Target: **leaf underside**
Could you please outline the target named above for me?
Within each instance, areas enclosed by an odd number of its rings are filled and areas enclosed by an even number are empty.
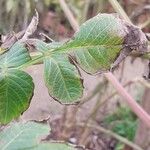
[[[50,130],[48,125],[35,122],[29,122],[25,123],[12,123],[1,132],[0,133],[0,145],[2,150],[41,150],[74,150],[76,149],[66,144],[60,143],[42,142],[41,140],[46,137],[46,135],[49,131]]]

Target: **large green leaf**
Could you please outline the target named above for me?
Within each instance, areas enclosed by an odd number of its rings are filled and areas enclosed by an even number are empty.
[[[62,46],[56,49],[56,51],[68,51],[68,49],[73,49],[71,50],[75,51],[75,56],[77,61],[81,67],[82,68],[86,71],[90,73],[96,73],[96,72],[110,69],[112,63],[113,63],[120,52],[123,46],[124,39],[127,34],[127,28],[123,23],[123,21],[114,15],[110,14],[98,14],[98,15],[82,24],[79,30],[74,36],[71,40]]]
[[[121,19],[112,14],[98,14],[98,15],[90,19],[81,25],[78,32],[76,32],[73,38],[65,45],[61,47],[60,48],[60,49],[73,48],[92,48],[96,46],[101,47],[105,47],[122,45],[123,44],[124,36],[126,36],[126,32],[125,31],[127,30],[123,24]]]
[[[49,91],[50,95],[55,99],[64,104],[69,104],[77,102],[82,95],[83,91],[82,81],[81,80],[77,70],[75,66],[70,63],[68,58],[66,55],[62,54],[54,54],[49,57],[45,58],[44,62],[45,68],[45,81]]]
[[[32,97],[34,85],[32,81],[32,78],[26,73],[22,71],[14,69],[10,69],[5,72],[0,72],[0,122],[5,124],[17,117],[24,111],[28,108],[31,97]]]
[[[48,134],[49,130],[50,130],[48,126],[43,124],[33,122],[30,122],[26,123],[12,123],[0,133],[0,144],[1,150],[14,150],[29,149],[29,148],[37,146],[37,145],[43,137],[47,134]]]
[[[74,150],[76,149],[66,144],[60,143],[56,143],[44,142],[40,141],[48,134],[50,129],[48,125],[34,122],[29,122],[25,123],[12,123],[2,131],[0,133],[0,149],[3,150]]]
[[[23,112],[28,108],[30,100],[33,94],[34,85],[32,81],[32,78],[26,73],[17,69],[17,67],[29,61],[30,57],[28,52],[23,43],[18,42],[14,44],[10,50],[0,56],[0,123],[5,124],[18,117]]]

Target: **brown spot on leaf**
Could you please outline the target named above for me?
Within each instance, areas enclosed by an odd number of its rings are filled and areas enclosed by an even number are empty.
[[[141,29],[133,25],[126,22],[125,20],[118,18],[121,22],[122,20],[122,26],[125,26],[121,29],[127,30],[122,33],[126,32],[126,36],[125,34],[124,39],[122,49],[120,52],[119,56],[117,57],[115,61],[112,65],[110,70],[113,70],[134,50],[136,50],[138,52],[143,54],[144,53],[148,51],[148,41],[145,34],[143,33]]]

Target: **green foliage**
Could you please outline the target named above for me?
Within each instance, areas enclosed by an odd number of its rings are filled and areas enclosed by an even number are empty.
[[[25,46],[21,41],[14,44],[12,48],[6,52],[0,55],[0,86],[0,123],[6,124],[13,119],[17,118],[22,112],[26,110],[29,105],[30,99],[31,99],[34,87],[31,77],[26,73],[20,70],[33,64],[43,61],[44,63],[44,70],[45,82],[49,92],[52,97],[61,103],[66,104],[71,104],[75,103],[79,101],[83,94],[83,89],[82,82],[79,71],[75,64],[77,63],[82,68],[87,72],[92,74],[100,71],[109,70],[116,60],[117,57],[120,56],[121,51],[124,46],[125,39],[129,42],[126,38],[127,34],[130,38],[127,24],[123,20],[116,16],[111,14],[100,14],[87,21],[81,26],[79,31],[75,33],[74,37],[65,43],[54,42],[47,44],[39,40],[35,40],[34,43],[35,48],[39,51],[40,55],[32,59],[31,59],[27,50]],[[131,28],[137,30],[142,34],[138,29],[131,25],[130,26]],[[73,60],[71,63],[69,59],[70,55]],[[74,51],[74,55],[70,52]],[[130,44],[133,44],[131,40]],[[133,36],[134,33],[130,34]]]
[[[134,138],[137,126],[137,121],[136,116],[132,113],[130,109],[125,107],[121,107],[117,109],[114,113],[109,116],[105,118],[104,122],[116,133],[132,141]],[[122,147],[123,144],[118,143],[116,150],[117,150],[121,149],[118,147]]]
[[[111,115],[106,118],[105,121],[111,128],[112,125],[112,130],[120,135],[129,139],[129,140],[133,140],[135,134],[136,128],[137,123],[135,115],[133,114],[129,108],[121,107],[117,109],[116,112],[115,112]]]
[[[2,69],[2,70],[7,68],[10,69],[15,68],[25,63],[26,63],[31,60],[30,56],[24,44],[20,42],[17,42],[10,48],[11,49],[2,55],[0,55],[0,69]]]
[[[60,54],[54,54],[49,57],[48,57],[44,60],[45,80],[47,86],[50,94],[54,99],[58,100],[62,103],[69,104],[69,103],[73,103],[80,100],[78,99],[82,96],[83,90],[82,82],[79,75],[77,70],[75,66],[70,63],[68,58],[66,55]]]
[[[95,73],[99,71],[106,70],[110,69],[117,56],[121,49],[125,32],[121,22],[118,18],[113,15],[104,14],[100,14],[86,22],[81,26],[79,31],[75,35],[72,39],[65,43],[61,43],[53,42],[49,44],[36,40],[36,49],[43,53],[44,57],[45,71],[45,81],[51,96],[62,103],[73,103],[77,102],[82,95],[83,91],[82,84],[77,69],[69,61],[65,53],[70,53],[72,49],[74,52],[77,63],[86,71],[90,73]]]
[[[125,30],[120,19],[111,14],[100,14],[82,24],[79,31],[74,35],[73,39],[68,42],[59,48],[58,49],[58,50],[65,51],[69,49],[73,49],[75,52],[75,56],[77,61],[81,68],[82,68],[89,73],[96,73],[96,72],[110,69],[113,63],[121,50],[125,34]]]
[[[49,131],[50,130],[48,125],[34,122],[28,122],[26,123],[12,123],[0,133],[0,145],[2,150],[22,150],[26,149],[31,150],[74,150],[76,149],[72,147],[62,143],[53,143],[43,142],[41,141]]]
[[[29,55],[26,49],[23,44],[20,43],[16,43],[8,52],[3,54],[4,55],[0,55],[0,122],[4,124],[8,123],[9,122],[13,119],[18,117],[24,111],[28,108],[30,100],[33,94],[33,90],[34,86],[32,79],[28,74],[23,71],[17,69],[18,66],[24,64],[24,63],[29,61],[30,59]]]
[[[14,69],[11,69],[4,73],[1,73],[0,76],[0,116],[0,122],[4,123],[5,124],[9,122],[13,119],[17,117],[24,111],[29,107],[29,103],[32,96],[33,90],[34,84],[33,86],[32,78],[26,73],[22,71]]]

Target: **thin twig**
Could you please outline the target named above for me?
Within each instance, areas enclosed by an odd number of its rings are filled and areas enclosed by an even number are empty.
[[[76,31],[79,29],[79,26],[75,18],[70,10],[67,5],[65,1],[63,0],[59,0],[61,7],[62,8],[64,12],[71,25],[75,32]],[[68,19],[68,18],[69,18],[70,19]]]
[[[90,3],[91,5],[91,0],[86,0],[85,3],[83,11],[83,18],[82,16],[83,20],[82,18],[82,23],[86,21],[89,9]]]
[[[29,25],[26,30],[24,35],[20,40],[20,41],[25,42],[28,38],[30,36],[36,31],[39,21],[39,16],[37,11],[36,10],[36,15],[34,16],[33,17]]]
[[[124,19],[125,20],[130,23],[132,24],[132,23],[125,11],[124,11],[117,0],[109,0],[109,1],[114,9],[115,9],[116,12],[121,15]]]
[[[148,20],[143,23],[138,25],[138,27],[142,29],[149,25],[150,23],[150,17]]]
[[[44,33],[42,33],[38,34],[46,38],[51,42],[54,42],[54,40],[50,37]]]

